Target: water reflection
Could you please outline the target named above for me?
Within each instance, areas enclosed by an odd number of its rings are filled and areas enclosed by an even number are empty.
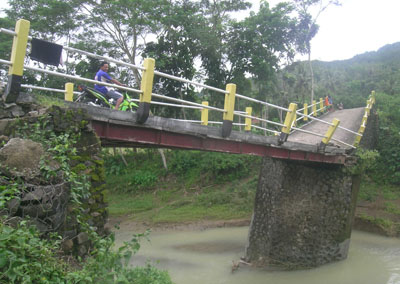
[[[139,254],[132,259],[132,265],[142,265],[149,261],[159,268],[168,270],[173,281],[178,284],[195,284],[199,283],[216,284],[228,283],[233,284],[243,283],[248,284],[262,284],[266,283],[281,284],[353,284],[357,283],[368,284],[400,284],[400,239],[387,238],[361,232],[353,231],[348,259],[314,269],[299,271],[278,271],[274,272],[242,267],[232,274],[232,261],[238,261],[243,254],[248,231],[248,226],[239,228],[222,228],[188,232],[157,232],[150,234],[151,243],[143,242]],[[116,232],[117,243],[129,239],[134,232]]]

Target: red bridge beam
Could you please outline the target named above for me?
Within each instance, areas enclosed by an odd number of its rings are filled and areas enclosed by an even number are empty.
[[[280,148],[268,145],[250,144],[252,143],[220,139],[170,132],[157,129],[140,127],[133,125],[132,126],[122,125],[92,120],[91,125],[96,133],[102,141],[103,146],[143,147],[149,146],[193,150],[213,151],[240,154],[248,154],[262,156],[267,156],[275,158],[304,161],[340,164],[345,164],[345,155],[325,155],[322,153],[314,153],[303,151]]]

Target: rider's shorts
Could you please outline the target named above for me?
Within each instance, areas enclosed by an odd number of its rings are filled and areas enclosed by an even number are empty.
[[[123,96],[122,94],[114,90],[108,90],[107,95],[109,97],[115,100],[117,100]]]

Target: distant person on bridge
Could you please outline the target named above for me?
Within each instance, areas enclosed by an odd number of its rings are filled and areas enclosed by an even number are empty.
[[[330,95],[327,95],[325,98],[325,103],[326,109],[330,111],[332,110],[332,105],[333,107],[332,103],[333,103],[332,99]]]
[[[123,95],[112,88],[101,85],[95,84],[94,86],[95,90],[105,95],[110,98],[114,99],[116,102],[115,109],[119,109],[119,107],[123,100]],[[103,61],[105,62],[101,62],[99,71],[96,73],[95,78],[96,81],[105,82],[110,83],[110,82],[121,86],[125,86],[121,83],[115,79],[111,78],[107,72],[108,72],[109,65],[108,62]]]

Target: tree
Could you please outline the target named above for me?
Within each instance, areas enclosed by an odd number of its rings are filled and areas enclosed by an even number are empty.
[[[293,0],[296,5],[298,13],[299,13],[300,25],[303,31],[302,35],[299,39],[298,46],[298,50],[302,53],[308,55],[308,59],[309,67],[311,78],[311,105],[314,99],[314,74],[311,59],[311,41],[317,33],[319,28],[317,21],[321,14],[331,5],[340,6],[341,4],[339,0]],[[317,12],[313,16],[310,11],[315,7]]]
[[[167,13],[170,6],[168,0],[135,0],[103,1],[99,4],[98,1],[90,0],[76,0],[78,6],[82,14],[86,15],[85,22],[87,31],[82,39],[85,42],[101,42],[103,49],[101,54],[126,61],[135,65],[145,46],[149,35],[157,34],[161,28],[161,21]],[[131,70],[137,85],[140,81],[140,73],[135,69]],[[129,73],[126,78],[130,78]]]
[[[276,91],[274,88],[276,77],[276,73],[283,62],[290,62],[293,60],[299,36],[303,33],[297,19],[292,16],[295,7],[289,3],[281,3],[270,10],[268,2],[262,2],[257,13],[253,13],[247,18],[241,22],[233,25],[230,34],[230,38],[228,46],[228,58],[230,59],[231,73],[237,76],[243,76],[250,73],[254,84],[257,89],[254,95],[257,99],[264,101],[275,101],[280,104],[287,104],[288,99],[286,95],[276,96]],[[268,108],[255,110],[263,113],[263,118],[268,118],[269,112]]]
[[[171,5],[169,11],[162,20],[163,27],[157,38],[156,42],[148,43],[144,51],[143,55],[155,59],[158,71],[187,79],[192,80],[196,72],[195,63],[195,59],[199,54],[199,42],[195,36],[199,28],[199,24],[202,20],[202,16],[197,13],[198,7],[195,3],[186,0],[175,1]],[[188,85],[179,81],[173,80],[156,75],[153,88],[155,93],[166,95],[186,100],[195,101],[195,94],[193,86]],[[169,108],[153,106],[153,112],[177,118],[182,117],[186,120],[186,112],[184,108]]]

